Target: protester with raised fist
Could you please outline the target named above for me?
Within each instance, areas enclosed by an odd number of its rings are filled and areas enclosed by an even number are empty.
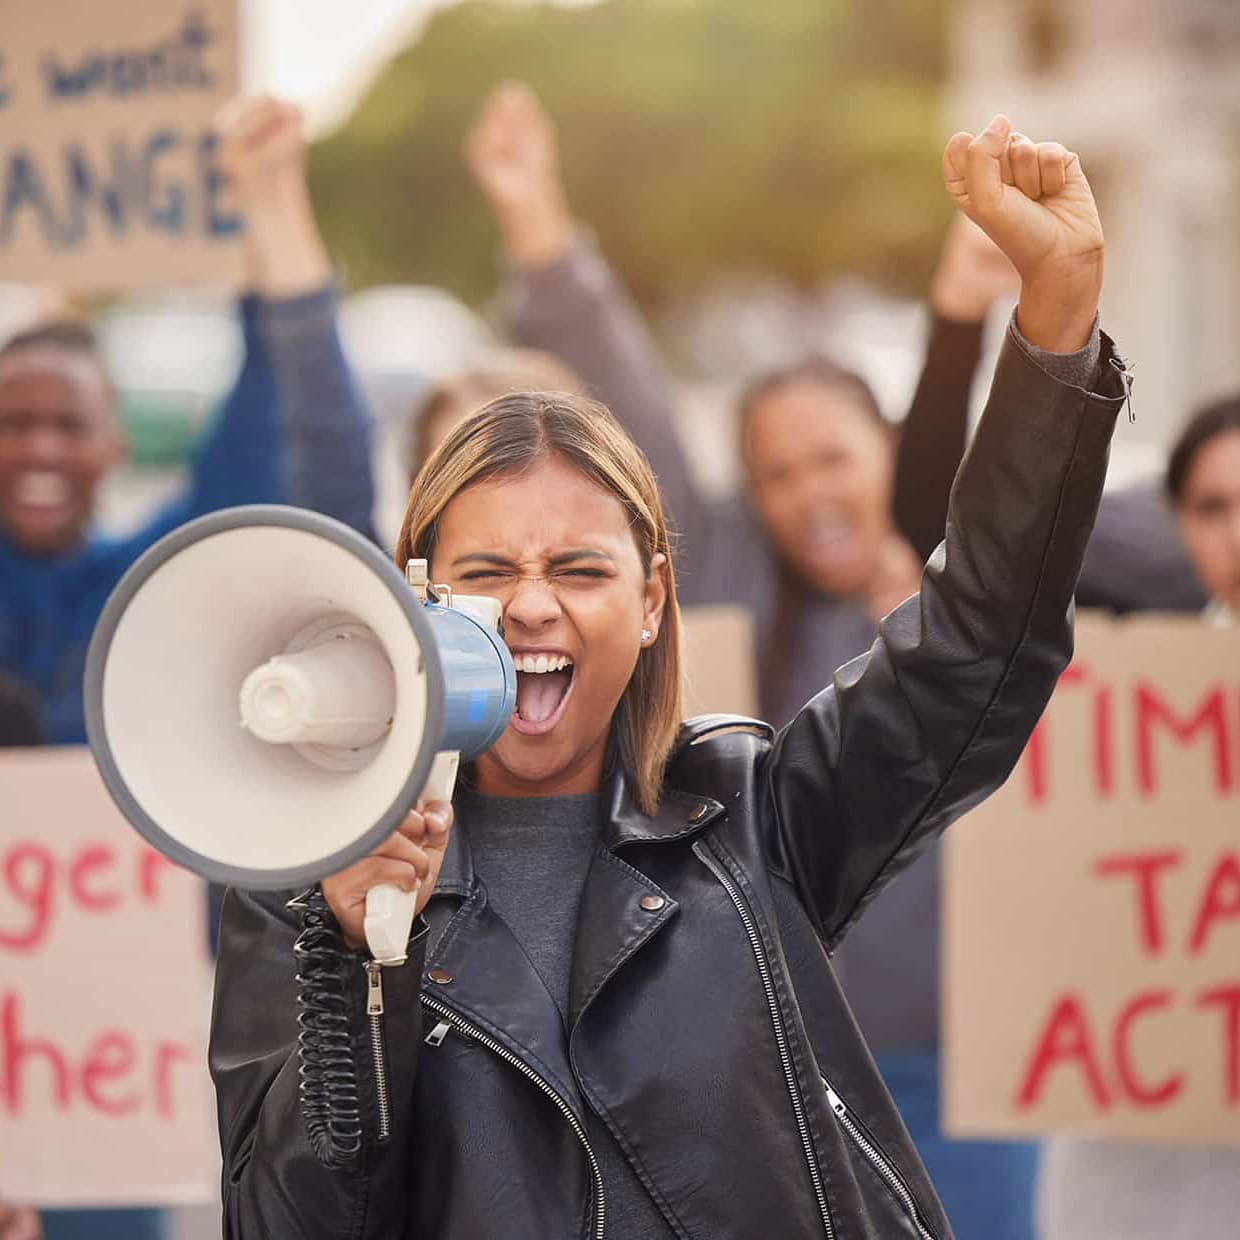
[[[50,743],[77,743],[86,740],[81,689],[86,652],[94,625],[111,590],[134,560],[159,538],[191,518],[230,505],[294,500],[347,519],[369,504],[368,432],[336,334],[333,272],[314,224],[304,180],[304,143],[299,116],[289,106],[265,99],[233,104],[220,119],[219,159],[244,216],[250,281],[238,305],[246,353],[239,377],[199,446],[186,491],[133,534],[119,539],[103,536],[92,523],[99,485],[126,452],[116,399],[88,325],[63,321],[40,324],[0,345],[0,670],[33,687]],[[47,1211],[43,1220],[48,1240],[140,1240],[163,1235],[162,1215],[152,1210]]]
[[[779,733],[753,721],[715,717],[681,728],[678,607],[669,533],[650,465],[602,406],[570,394],[520,393],[500,398],[455,429],[419,473],[395,557],[428,559],[433,580],[500,600],[505,640],[520,658],[516,714],[496,745],[466,770],[452,807],[425,807],[376,853],[321,885],[336,924],[316,922],[316,963],[342,980],[338,1017],[358,1055],[357,1096],[341,1099],[363,1128],[356,1152],[326,1167],[313,1152],[299,1107],[297,909],[284,893],[230,893],[223,922],[211,1050],[224,1151],[225,1239],[504,1235],[516,1240],[576,1235],[732,1239],[951,1235],[951,1229],[857,1029],[827,959],[866,905],[952,821],[1005,781],[1071,655],[1072,591],[1102,487],[1111,432],[1127,395],[1126,368],[1097,326],[1103,235],[1079,161],[1059,145],[1023,143],[1000,116],[980,134],[953,137],[943,163],[950,194],[1015,263],[1023,284],[981,425],[952,492],[944,546],[930,558],[919,592],[885,618],[870,652],[841,670]],[[360,893],[379,877],[416,892],[420,910],[405,963],[382,969],[383,1003],[371,999],[357,932]]]
[[[509,82],[493,91],[465,147],[469,167],[492,208],[512,272],[506,295],[517,339],[563,355],[615,412],[652,461],[664,501],[684,536],[677,549],[685,600],[743,602],[755,616],[762,714],[778,727],[793,718],[811,692],[874,641],[879,619],[916,589],[921,565],[943,538],[949,491],[965,450],[968,393],[959,409],[952,378],[977,368],[983,319],[994,303],[1016,297],[1020,278],[1003,252],[963,213],[955,216],[930,288],[932,359],[897,436],[886,424],[868,387],[859,377],[825,358],[812,358],[758,376],[740,397],[740,442],[747,496],[721,505],[701,498],[674,424],[674,389],[641,319],[613,273],[574,222],[562,187],[553,122],[528,87]],[[1025,1240],[1031,1234],[1037,1149],[1020,1143],[962,1143],[945,1140],[938,1122],[938,854],[932,847],[868,913],[835,957],[850,1002],[963,1238]]]

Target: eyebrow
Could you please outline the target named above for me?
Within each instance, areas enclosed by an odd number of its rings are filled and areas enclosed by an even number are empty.
[[[551,557],[548,562],[550,567],[555,568],[586,560],[601,561],[615,565],[611,556],[600,550],[585,548],[567,550]],[[453,569],[472,563],[477,563],[504,568],[515,568],[516,562],[506,557],[490,553],[474,552],[457,558],[452,564]]]

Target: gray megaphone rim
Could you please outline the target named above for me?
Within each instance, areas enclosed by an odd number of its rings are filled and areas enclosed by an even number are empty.
[[[108,791],[129,822],[153,847],[179,864],[214,882],[253,889],[278,889],[311,883],[341,870],[370,852],[396,829],[424,787],[442,738],[444,725],[443,674],[437,646],[422,603],[394,564],[372,543],[337,520],[305,509],[276,505],[253,505],[226,509],[190,521],[152,546],[127,570],[106,603],[88,649],[84,687],[86,729],[93,756]],[[103,718],[103,680],[112,640],[128,603],[158,569],[189,546],[226,531],[259,525],[304,531],[319,536],[354,555],[372,568],[407,616],[423,657],[428,691],[423,741],[411,772],[387,811],[359,837],[334,853],[307,864],[281,869],[258,869],[232,865],[198,853],[166,833],[147,813],[129,788],[112,751]]]

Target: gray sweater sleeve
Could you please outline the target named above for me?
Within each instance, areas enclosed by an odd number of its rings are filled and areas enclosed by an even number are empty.
[[[1065,354],[1046,351],[1030,343],[1020,332],[1014,310],[1011,321],[1012,333],[1019,345],[1046,373],[1060,382],[1085,389],[1096,369],[1101,352],[1101,339],[1099,319],[1096,314],[1089,339],[1080,350]]]
[[[288,446],[288,501],[330,515],[373,539],[371,515],[375,498],[371,461],[371,422],[354,375],[344,355],[338,331],[336,290],[333,285],[293,298],[260,302],[260,325],[276,381],[280,411]]]
[[[581,377],[591,394],[605,403],[645,453],[657,477],[663,502],[681,539],[681,552],[691,560],[700,553],[709,532],[708,504],[697,490],[675,424],[675,393],[673,383],[637,309],[601,255],[582,239],[565,256],[541,268],[511,270],[502,294],[510,334],[518,343],[553,353],[570,365]]]

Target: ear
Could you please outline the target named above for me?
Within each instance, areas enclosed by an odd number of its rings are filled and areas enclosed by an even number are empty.
[[[643,628],[651,633],[651,639],[642,643],[643,647],[653,645],[657,638],[661,627],[663,615],[669,593],[667,556],[659,552],[652,558],[650,570],[644,589],[643,610]]]

